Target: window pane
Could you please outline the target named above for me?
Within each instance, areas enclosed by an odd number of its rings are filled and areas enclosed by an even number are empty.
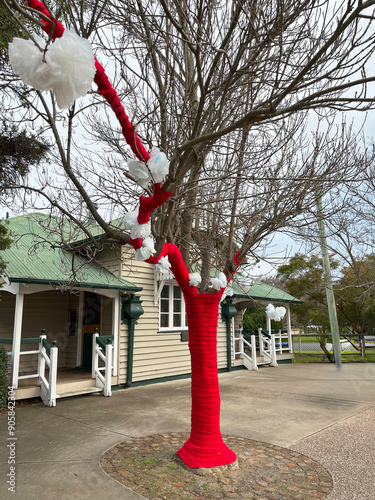
[[[173,312],[176,313],[181,313],[182,307],[182,301],[177,299],[176,298],[173,302]]]
[[[169,298],[169,285],[164,285],[162,290],[161,293],[161,297],[164,298]]]
[[[178,286],[174,286],[173,292],[174,296],[174,298],[181,298],[181,290]]]
[[[169,312],[169,300],[163,299],[161,299],[160,302],[160,311],[163,312]]]
[[[181,315],[179,314],[174,314],[173,317],[173,326],[176,327],[180,327],[181,325]]]
[[[167,314],[161,314],[160,319],[160,327],[166,328],[169,327],[169,315]]]

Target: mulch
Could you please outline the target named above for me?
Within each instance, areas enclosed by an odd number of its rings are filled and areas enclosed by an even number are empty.
[[[223,440],[237,455],[237,466],[227,466],[208,469],[189,469],[175,453],[190,436],[183,433],[169,433],[136,438],[121,443],[106,451],[101,458],[101,465],[104,471],[117,481],[149,499],[178,500],[232,499],[281,500],[309,500],[326,498],[332,489],[333,481],[328,471],[315,461],[301,454],[279,446],[234,436],[223,436]]]

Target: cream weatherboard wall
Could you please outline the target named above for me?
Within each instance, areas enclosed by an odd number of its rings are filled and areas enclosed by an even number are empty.
[[[40,336],[42,327],[46,330],[47,340],[51,344],[53,340],[57,340],[58,352],[58,367],[75,368],[76,346],[76,336],[69,336],[69,311],[78,307],[78,294],[51,290],[42,292],[25,294],[22,327],[22,338],[35,338]],[[15,295],[1,290],[0,315],[0,338],[13,338],[15,303]],[[37,367],[37,355],[20,356],[20,376],[35,372]],[[37,344],[21,344],[21,351],[37,350]],[[13,347],[8,344],[4,346],[10,351]]]
[[[128,247],[123,247],[121,270],[121,278],[128,279],[136,285],[144,289],[137,294],[141,296],[144,313],[140,318],[135,328],[133,367],[133,375],[132,379],[134,383],[167,377],[173,377],[190,373],[191,368],[190,361],[190,355],[187,341],[181,341],[181,330],[174,332],[159,332],[159,305],[154,306],[154,275],[153,266],[146,263],[134,260],[134,251]],[[127,375],[128,330],[127,325],[121,325],[119,349],[120,354],[119,365],[119,384],[125,384]],[[227,362],[226,328],[219,315],[218,330],[218,368],[226,368]],[[102,261],[107,268],[107,261]]]

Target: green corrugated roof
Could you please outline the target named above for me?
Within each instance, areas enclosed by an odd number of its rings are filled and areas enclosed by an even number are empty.
[[[259,281],[255,281],[248,292],[243,291],[238,283],[233,280],[233,290],[235,298],[246,298],[250,299],[259,300],[278,302],[301,303],[303,302],[288,293],[277,288],[267,284]]]
[[[6,223],[11,231],[14,242],[10,248],[0,253],[6,264],[5,274],[11,282],[33,283],[85,287],[138,291],[141,289],[129,281],[118,278],[97,263],[89,262],[85,257],[73,254],[58,247],[57,231],[52,231],[62,222],[58,218],[52,219],[44,214],[35,213],[8,219]],[[76,274],[71,273],[74,267]]]

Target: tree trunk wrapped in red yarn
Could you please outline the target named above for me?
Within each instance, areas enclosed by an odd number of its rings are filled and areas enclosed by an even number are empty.
[[[151,264],[157,264],[163,256],[168,256],[172,271],[183,293],[185,299],[189,333],[189,347],[191,355],[191,390],[192,400],[191,423],[191,436],[177,453],[188,467],[194,468],[219,466],[233,463],[236,459],[235,453],[226,446],[222,439],[220,429],[220,398],[217,365],[217,339],[218,309],[224,288],[216,293],[198,293],[197,287],[189,285],[189,273],[183,261],[180,250],[173,244],[166,242],[159,255],[145,260]],[[95,60],[96,72],[95,81],[101,94],[108,101],[120,122],[125,139],[139,160],[147,162],[150,156],[141,143],[125,111],[102,66]],[[155,184],[153,197],[141,197],[138,218],[140,225],[150,221],[150,213],[168,200],[172,193],[162,190],[160,184]],[[56,19],[49,22],[42,18],[44,29],[48,34],[53,29],[52,40],[63,35],[64,28]],[[28,5],[45,16],[50,17],[46,7],[38,0],[26,0]],[[142,247],[142,238],[137,238],[130,241],[135,249]],[[240,261],[234,260],[238,267]]]
[[[223,291],[211,293],[198,293],[197,288],[189,285],[189,273],[183,261],[180,250],[175,245],[166,243],[159,257],[151,257],[148,262],[157,263],[161,256],[167,255],[171,264],[171,269],[184,295],[188,323],[189,347],[191,358],[191,398],[192,402],[191,421],[191,434],[189,439],[177,453],[188,467],[195,468],[203,467],[207,468],[229,464],[236,461],[236,454],[226,446],[222,439],[220,429],[220,396],[218,380],[217,355],[217,340],[218,310]]]
[[[191,436],[177,453],[182,459],[186,465],[192,468],[213,467],[236,462],[236,454],[226,446],[222,439],[220,429],[220,396],[218,380],[217,357],[217,341],[218,309],[222,293],[199,293],[185,298],[189,337],[189,346],[191,357],[191,399],[192,403],[191,418]]]

